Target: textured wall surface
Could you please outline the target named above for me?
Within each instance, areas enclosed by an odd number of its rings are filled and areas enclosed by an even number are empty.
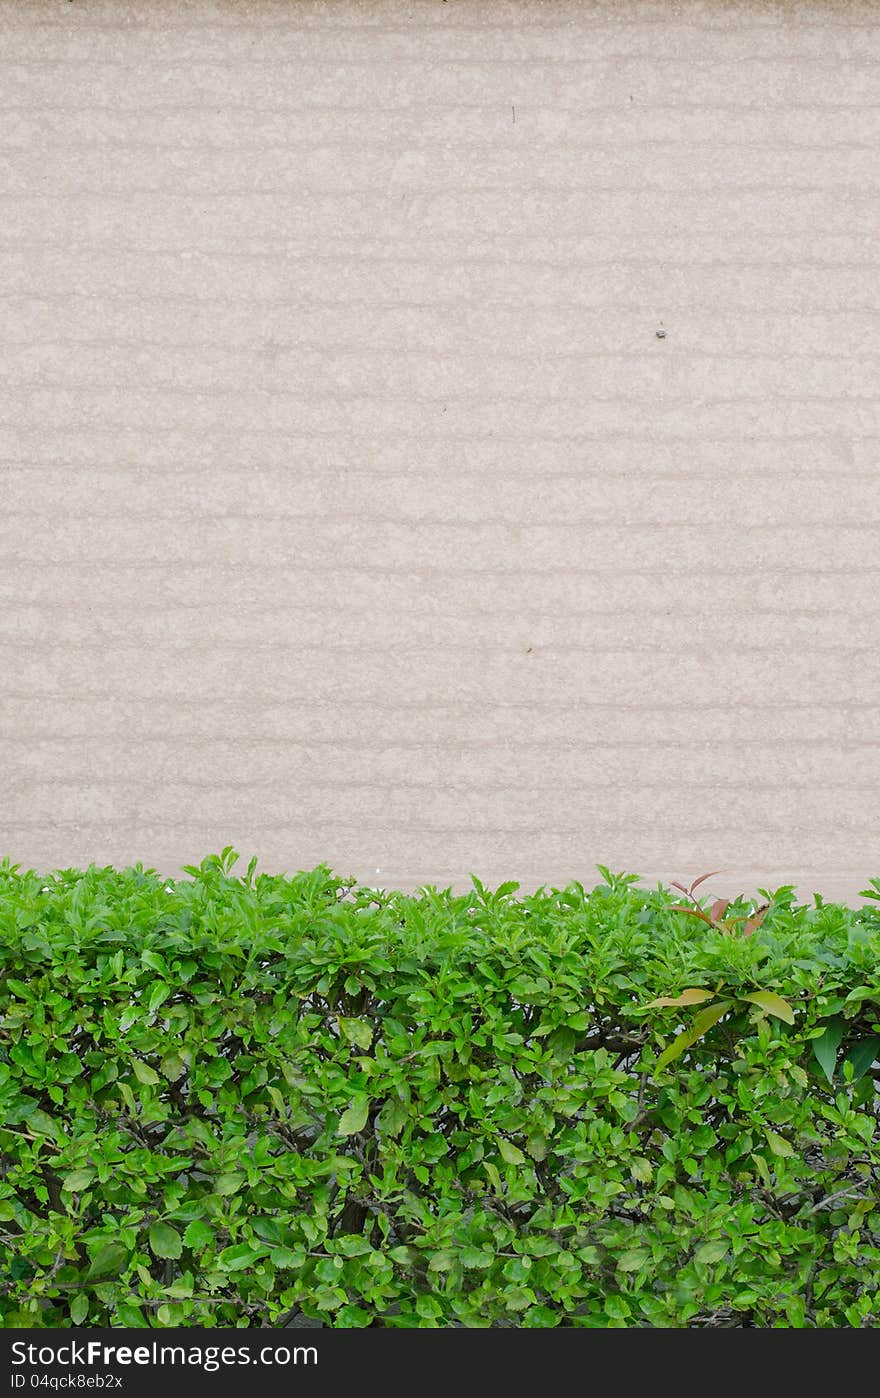
[[[271,870],[318,862],[387,886],[481,878],[593,882],[597,860],[656,880],[722,868],[714,892],[785,882],[850,897],[880,870],[880,491],[880,4],[620,0],[2,0],[0,4],[0,742],[3,779],[0,852],[37,867],[142,859],[167,873],[229,842]]]

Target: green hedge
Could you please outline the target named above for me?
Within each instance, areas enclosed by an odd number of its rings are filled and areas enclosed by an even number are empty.
[[[767,913],[745,922],[754,902],[701,907],[669,889],[646,891],[600,867],[603,884],[518,895],[518,888],[376,893],[321,868],[292,877],[230,873],[236,854],[228,849],[173,883],[140,866],[38,873],[0,864],[0,1315],[4,1326],[281,1326],[309,1319],[328,1326],[863,1327],[880,1324],[880,1229],[875,1056],[880,1019],[880,915],[872,906],[794,905],[792,887],[766,893]]]

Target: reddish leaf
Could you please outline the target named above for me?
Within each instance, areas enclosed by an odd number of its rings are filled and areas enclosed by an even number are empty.
[[[718,874],[723,871],[717,870],[705,874],[696,879],[691,885],[691,892],[703,882],[709,878]]]
[[[701,910],[693,908],[689,908],[679,905],[672,905],[667,907],[663,910],[680,912],[700,918],[710,926],[714,925],[709,918]]]
[[[686,894],[688,893],[688,889],[682,884],[676,881],[672,881],[671,886],[678,889]]]
[[[712,905],[709,911],[709,916],[713,922],[719,921],[724,915],[730,902],[730,899],[718,899]]]
[[[748,936],[753,935],[755,931],[761,924],[768,910],[769,905],[764,904],[758,911],[756,915],[746,921],[743,927],[743,935]]]

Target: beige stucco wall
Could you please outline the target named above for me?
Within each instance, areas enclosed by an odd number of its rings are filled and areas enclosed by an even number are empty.
[[[526,884],[593,878],[596,861],[665,879],[723,868],[713,890],[786,882],[851,897],[880,866],[880,550],[880,254],[880,4],[615,0],[0,0],[0,754],[3,777],[0,853],[39,867],[140,859],[169,873],[228,842],[273,870],[318,862],[387,886],[518,877]]]

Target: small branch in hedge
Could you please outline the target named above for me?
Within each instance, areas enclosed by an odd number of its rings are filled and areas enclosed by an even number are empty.
[[[39,1279],[44,1283],[53,1281],[59,1271],[65,1260],[65,1252],[63,1243],[58,1249],[55,1257],[49,1271]]]
[[[644,1073],[639,1076],[639,1083],[637,1097],[637,1112],[633,1119],[623,1127],[625,1134],[635,1131],[648,1117],[651,1113],[651,1109],[644,1106],[645,1089],[648,1075]]]
[[[847,1188],[825,1197],[821,1199],[806,1212],[808,1217],[828,1207],[838,1199],[847,1198],[865,1198],[864,1190],[847,1187]]]
[[[251,1315],[256,1315],[267,1309],[264,1305],[242,1302],[239,1298],[227,1297],[199,1297],[192,1296],[179,1299],[202,1306],[230,1305],[240,1312]],[[156,1309],[169,1304],[168,1299],[163,1297],[155,1298],[146,1298],[133,1294],[127,1298],[127,1302],[148,1309]]]

